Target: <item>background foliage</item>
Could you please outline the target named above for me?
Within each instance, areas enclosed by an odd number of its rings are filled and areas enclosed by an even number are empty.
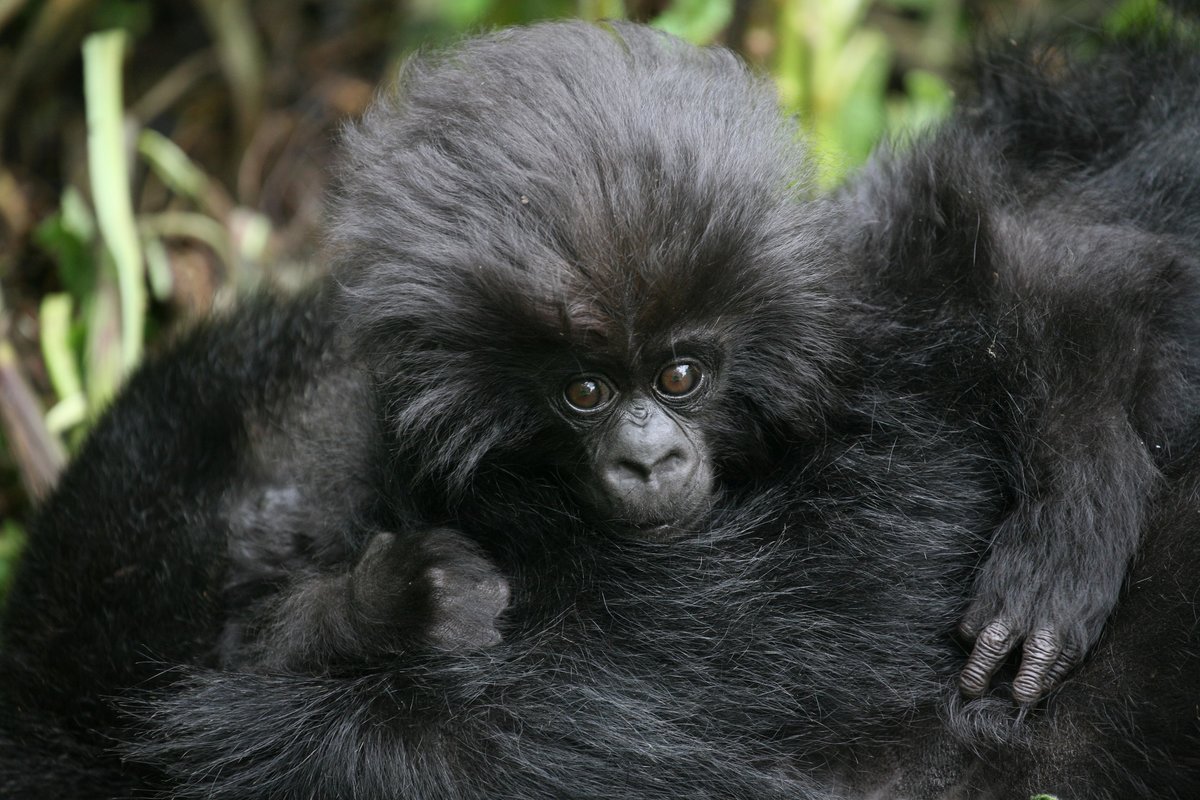
[[[886,130],[900,139],[944,116],[952,104],[955,69],[979,30],[1019,30],[1053,19],[1084,26],[1120,25],[1154,10],[1151,0],[1036,2],[1032,0],[292,0],[0,0],[0,594],[17,556],[32,509],[143,352],[160,346],[172,331],[258,286],[286,291],[318,275],[322,196],[339,119],[359,113],[404,54],[477,30],[550,18],[633,18],[700,43],[725,43],[774,77],[784,104],[802,120],[826,185],[832,185],[864,159]]]

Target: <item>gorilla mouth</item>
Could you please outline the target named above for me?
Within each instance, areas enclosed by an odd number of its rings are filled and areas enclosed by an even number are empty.
[[[713,504],[713,494],[708,491],[697,491],[682,504],[682,508],[677,505],[672,516],[651,515],[641,518],[620,517],[612,520],[612,526],[624,537],[647,541],[674,541],[695,533]]]

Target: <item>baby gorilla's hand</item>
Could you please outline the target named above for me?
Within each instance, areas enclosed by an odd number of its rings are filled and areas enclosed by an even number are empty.
[[[1012,697],[1020,705],[1031,705],[1056,686],[1066,674],[1082,657],[1089,642],[1073,637],[1061,628],[1045,625],[1038,627],[1003,614],[991,616],[976,603],[958,629],[961,636],[974,642],[973,649],[960,677],[960,690],[969,697],[979,697],[986,693],[992,676],[1020,645],[1022,652],[1019,669],[1012,683]],[[987,622],[981,625],[980,616],[988,616]]]
[[[1076,667],[1097,640],[1104,623],[1118,599],[1123,573],[1124,559],[1109,559],[1109,563],[1093,563],[1069,551],[1060,558],[1031,551],[1029,537],[997,546],[981,570],[976,583],[976,595],[966,611],[959,627],[959,634],[974,645],[960,677],[959,687],[968,698],[985,695],[996,672],[1014,656],[1020,664],[1011,683],[1011,696],[1019,705],[1032,705],[1058,686],[1071,668]]]
[[[404,535],[381,533],[374,536],[350,576],[350,597],[355,623],[379,637],[380,650],[403,650],[417,640],[442,650],[464,652],[493,646],[501,641],[497,620],[509,603],[509,585],[473,542],[454,530],[441,528]]]

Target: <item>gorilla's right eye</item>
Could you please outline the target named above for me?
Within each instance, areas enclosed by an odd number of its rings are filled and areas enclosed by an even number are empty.
[[[694,362],[682,361],[665,367],[659,374],[656,384],[657,391],[670,398],[682,398],[694,392],[701,384],[703,377],[701,370]]]
[[[608,384],[598,377],[589,377],[578,378],[569,384],[564,391],[566,401],[574,409],[581,411],[593,411],[605,405],[611,399],[612,391]]]

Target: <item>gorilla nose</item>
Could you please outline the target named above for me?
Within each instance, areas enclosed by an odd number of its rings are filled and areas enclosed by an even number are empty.
[[[606,470],[605,478],[611,487],[621,493],[650,490],[655,491],[670,490],[687,480],[693,470],[694,462],[681,448],[674,447],[664,452],[626,453]]]
[[[632,522],[647,522],[673,519],[685,514],[709,492],[703,455],[681,423],[664,410],[647,403],[633,403],[629,412],[608,431],[607,439],[600,442],[596,465],[603,502],[616,517]]]

